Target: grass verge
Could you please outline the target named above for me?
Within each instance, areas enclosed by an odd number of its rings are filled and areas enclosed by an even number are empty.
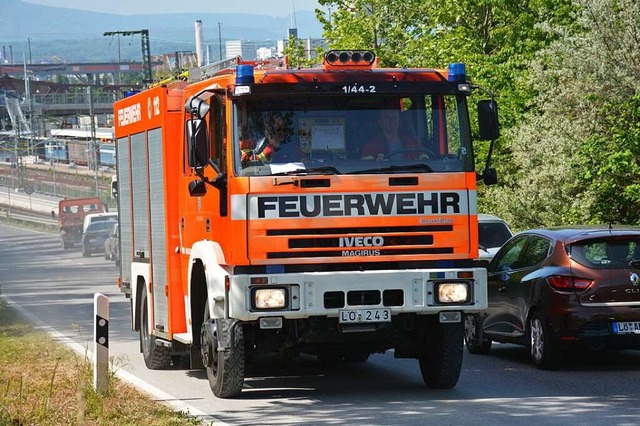
[[[111,373],[108,390],[104,395],[93,391],[93,371],[91,361],[86,357],[79,356],[73,351],[54,341],[46,334],[35,329],[0,297],[0,395],[0,425],[194,425],[201,424],[198,420],[184,413],[177,413],[165,406],[154,401],[133,387],[119,380]]]

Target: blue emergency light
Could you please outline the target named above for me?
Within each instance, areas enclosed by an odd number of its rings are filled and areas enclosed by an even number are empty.
[[[464,63],[451,63],[448,67],[448,82],[466,82],[466,67]]]
[[[236,85],[252,84],[255,82],[254,77],[253,70],[254,72],[253,66],[249,65],[238,65],[236,69]]]

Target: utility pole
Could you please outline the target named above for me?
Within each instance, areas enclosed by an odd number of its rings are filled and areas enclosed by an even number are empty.
[[[30,38],[27,38],[28,42],[29,60],[29,64],[32,64],[32,54]]]
[[[117,80],[117,84],[120,85],[121,83],[121,75],[120,71],[121,63],[121,51],[120,38],[120,34],[117,34],[117,38],[118,56],[118,65]]]
[[[141,35],[142,52],[143,70],[143,79],[145,83],[149,84],[153,82],[152,72],[151,65],[150,46],[149,41],[149,29],[142,29],[144,30],[126,31],[116,31],[104,32],[102,36],[109,36],[118,35],[129,36],[139,34]]]
[[[94,169],[94,173],[96,193],[96,197],[100,197],[99,190],[98,160],[99,143],[96,140],[95,118],[93,106],[92,86],[90,84],[88,87],[90,112],[91,132],[91,139],[88,144],[92,158]]]
[[[217,22],[218,26],[219,44],[219,59],[221,60],[223,59],[222,48],[221,29],[222,22]]]

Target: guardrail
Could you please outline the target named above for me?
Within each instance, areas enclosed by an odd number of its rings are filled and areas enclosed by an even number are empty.
[[[10,210],[5,206],[0,206],[0,223],[4,223],[24,227],[41,230],[47,232],[56,233],[60,230],[56,219],[40,216],[33,215],[21,212],[17,212],[14,210]]]

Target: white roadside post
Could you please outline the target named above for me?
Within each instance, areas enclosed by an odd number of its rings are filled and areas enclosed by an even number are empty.
[[[108,336],[109,326],[109,298],[103,294],[94,293],[94,349],[93,353],[94,375],[94,389],[101,394],[106,394],[108,387],[108,371],[109,355],[108,344],[109,340]]]

